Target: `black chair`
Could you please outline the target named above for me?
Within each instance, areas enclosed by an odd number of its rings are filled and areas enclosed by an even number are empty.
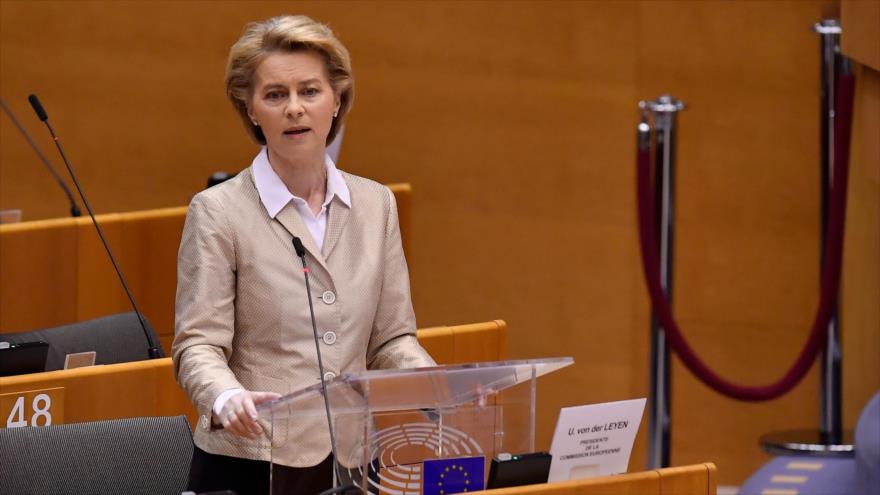
[[[185,416],[135,418],[35,427],[10,428],[0,429],[0,492],[14,494],[179,494],[186,489],[193,450],[191,430]]]
[[[223,171],[219,171],[213,173],[208,179],[206,188],[209,188],[226,181],[236,176],[238,172],[234,173],[230,173]]]
[[[33,341],[45,341],[50,345],[46,363],[46,371],[63,369],[66,355],[70,353],[96,351],[96,364],[109,364],[136,361],[149,359],[147,339],[134,312],[127,312],[62,326],[25,332],[0,334],[0,341],[7,341],[11,343],[19,343]],[[148,331],[159,347],[161,357],[165,356],[153,329],[145,319]]]
[[[757,495],[774,491],[778,493],[789,492],[804,495],[880,495],[880,391],[878,391],[863,409],[856,426],[854,439],[855,453],[854,457],[834,457],[785,455],[773,458],[745,481],[739,491],[739,495]],[[808,465],[806,472],[804,465]]]

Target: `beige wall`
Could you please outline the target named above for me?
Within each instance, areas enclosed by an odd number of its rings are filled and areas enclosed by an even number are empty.
[[[562,406],[643,396],[648,390],[648,309],[638,258],[634,200],[634,131],[637,100],[669,91],[689,103],[680,120],[675,310],[696,350],[726,376],[743,383],[765,383],[781,375],[802,345],[817,301],[818,249],[818,41],[809,26],[836,7],[834,2],[779,2],[411,3],[3,2],[0,18],[0,92],[56,163],[49,141],[24,102],[29,91],[40,95],[99,213],[183,205],[214,170],[246,167],[255,151],[223,96],[222,79],[226,52],[247,21],[293,10],[329,22],[352,52],[358,91],[339,167],[384,182],[410,181],[414,188],[411,263],[416,308],[420,327],[504,318],[509,323],[508,356],[516,358],[572,354],[578,364],[542,381],[539,444],[547,448],[557,409]],[[673,463],[715,461],[722,483],[738,483],[768,458],[757,449],[757,436],[770,430],[817,425],[816,370],[790,395],[768,404],[744,404],[719,397],[678,366],[674,369]],[[0,119],[0,208],[23,208],[25,220],[59,216],[67,210],[60,194],[5,118]],[[880,377],[849,373],[846,393],[862,398],[880,386]],[[644,468],[644,428],[630,469]],[[855,362],[869,362],[866,348],[849,349]],[[867,324],[852,331],[869,339],[879,331]],[[877,235],[878,224],[865,220],[859,227]],[[876,198],[876,183],[867,183],[868,194]]]

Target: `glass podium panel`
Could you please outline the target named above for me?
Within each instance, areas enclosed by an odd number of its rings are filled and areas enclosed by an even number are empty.
[[[491,362],[396,370],[378,370],[342,375],[327,383],[327,393],[336,441],[336,462],[340,479],[336,485],[351,483],[372,494],[417,495],[422,493],[422,462],[431,459],[448,459],[464,457],[481,457],[484,464],[484,483],[492,457],[503,452],[519,453],[534,451],[535,399],[537,377],[573,364],[573,358],[553,358],[549,359]],[[271,424],[272,464],[290,465],[297,452],[324,451],[329,443],[325,404],[319,383],[260,406],[257,411]]]

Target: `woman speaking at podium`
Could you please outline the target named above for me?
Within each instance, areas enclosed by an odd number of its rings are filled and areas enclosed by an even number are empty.
[[[307,251],[312,294],[326,381],[340,374],[370,369],[430,366],[435,363],[418,343],[394,196],[384,185],[340,171],[325,152],[351,108],[354,92],[349,53],[328,27],[303,16],[282,16],[247,25],[244,35],[231,47],[226,72],[226,92],[251,137],[262,145],[251,165],[234,178],[196,195],[190,203],[179,252],[175,336],[172,352],[177,379],[201,415],[193,437],[196,445],[190,476],[190,490],[201,491],[231,489],[239,493],[268,493],[271,442],[257,418],[255,406],[320,381],[303,270],[292,243],[293,235],[301,239]],[[296,418],[278,441],[294,447],[285,458],[274,457],[273,486],[287,493],[313,494],[332,486],[332,455],[326,420],[320,417]]]

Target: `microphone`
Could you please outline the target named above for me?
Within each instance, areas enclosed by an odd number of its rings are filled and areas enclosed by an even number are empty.
[[[48,116],[45,110],[42,106],[35,94],[28,95],[28,100],[40,120],[45,123],[48,121]]]
[[[88,213],[119,279],[133,309],[136,314],[148,344],[148,355],[152,359],[161,357],[158,345],[154,340],[152,334],[147,328],[144,317],[138,307],[122,273],[106,241],[101,228],[96,220],[92,209],[66,156],[58,138],[48,120],[47,114],[36,95],[32,94],[27,98],[38,117],[47,126],[69,174]]]
[[[301,259],[304,274],[310,313],[311,322],[315,344],[322,389],[331,443],[331,449],[334,460],[334,471],[336,479],[341,483],[342,479],[339,467],[336,449],[336,438],[334,432],[325,378],[315,317],[314,312],[309,279],[309,271],[306,260],[306,250],[300,238],[294,235],[292,238],[293,245],[297,256]],[[335,487],[321,493],[321,495],[335,493],[346,493],[350,489],[361,490],[356,486],[350,483],[339,487]]]
[[[2,98],[0,98],[0,106],[22,135],[31,147],[62,189],[67,197],[70,204],[70,212],[72,217],[79,217],[81,212],[72,195],[70,190],[43,153],[33,140],[29,134],[20,123]]]

